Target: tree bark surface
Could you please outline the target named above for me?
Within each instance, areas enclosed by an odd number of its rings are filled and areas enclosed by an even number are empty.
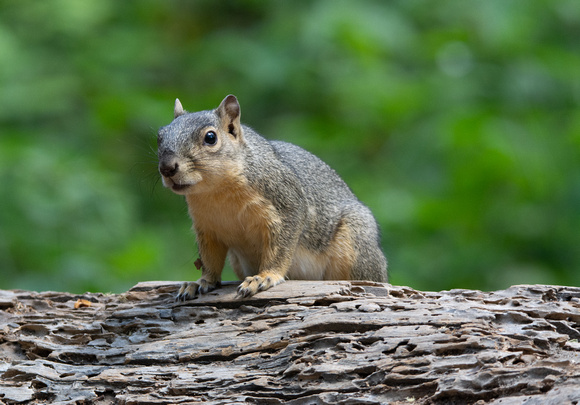
[[[76,295],[56,292],[0,291],[0,403],[155,404],[215,403],[300,404],[421,404],[425,403],[478,404],[580,404],[580,288],[527,284],[493,292],[462,290],[423,292],[404,287],[364,282],[289,281],[248,299],[235,298],[235,284],[228,284],[211,293],[187,302],[174,302],[178,282],[145,282],[120,295],[88,294]]]

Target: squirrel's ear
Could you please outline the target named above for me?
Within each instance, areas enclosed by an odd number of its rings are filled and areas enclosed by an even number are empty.
[[[183,108],[181,103],[179,99],[177,99],[175,100],[174,113],[174,118],[176,118],[184,114],[185,114],[185,110]]]
[[[217,109],[217,113],[220,119],[225,130],[236,138],[241,135],[240,111],[240,107],[239,103],[237,99],[234,95],[228,95],[221,103]]]

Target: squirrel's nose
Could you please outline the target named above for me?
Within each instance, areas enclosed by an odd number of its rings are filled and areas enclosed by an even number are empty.
[[[171,158],[160,161],[159,166],[159,170],[162,175],[166,177],[172,177],[177,173],[179,169],[179,165],[176,158],[173,157]]]

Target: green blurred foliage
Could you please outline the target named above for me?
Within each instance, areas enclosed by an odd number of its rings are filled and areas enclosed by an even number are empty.
[[[271,139],[285,139],[314,152],[336,169],[374,212],[381,225],[392,282],[430,290],[457,288],[499,289],[518,283],[580,284],[580,3],[576,0],[548,1],[504,0],[296,1],[186,1],[44,0],[0,3],[0,288],[120,292],[142,280],[194,280],[199,276],[193,264],[197,255],[184,200],[161,187],[155,166],[155,130],[172,119],[173,100],[178,96],[189,111],[214,108],[226,94],[235,93],[241,102],[243,121]]]

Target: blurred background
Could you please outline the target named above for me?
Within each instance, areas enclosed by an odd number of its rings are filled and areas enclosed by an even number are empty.
[[[197,254],[184,199],[161,187],[156,166],[156,130],[172,120],[174,99],[178,96],[188,111],[214,108],[230,92],[240,99],[243,121],[268,138],[291,141],[320,156],[341,174],[361,200],[373,210],[382,228],[384,249],[390,264],[390,282],[427,290],[470,288],[489,290],[527,283],[580,285],[580,3],[576,0],[549,1],[493,0],[308,1],[304,0],[189,1],[45,0],[0,3],[0,289],[121,292],[144,280],[195,280],[201,274],[193,267]],[[228,268],[224,278],[234,279]]]

